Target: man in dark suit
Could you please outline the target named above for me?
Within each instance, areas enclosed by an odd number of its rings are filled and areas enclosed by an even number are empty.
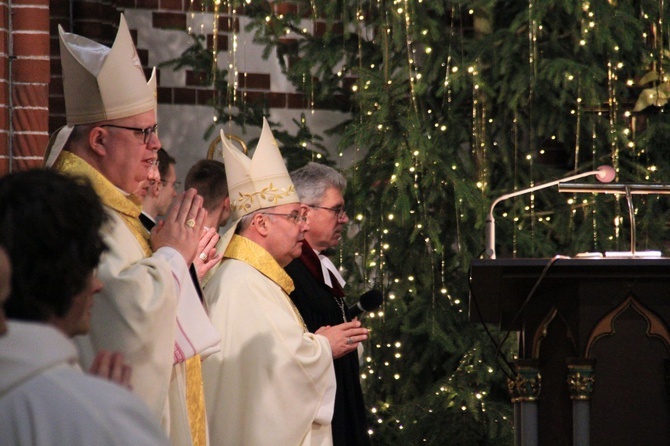
[[[350,320],[344,300],[344,280],[338,270],[322,252],[339,244],[344,226],[349,220],[345,210],[343,194],[346,184],[344,177],[334,169],[317,163],[310,163],[290,174],[302,204],[309,208],[307,215],[310,230],[306,232],[301,255],[284,268],[294,281],[295,289],[290,295],[303,318],[309,331],[314,332],[321,326],[334,326]],[[334,365],[337,385],[332,430],[334,446],[370,445],[366,416],[359,375],[359,360],[356,350],[334,360]],[[347,343],[356,343],[350,337]]]

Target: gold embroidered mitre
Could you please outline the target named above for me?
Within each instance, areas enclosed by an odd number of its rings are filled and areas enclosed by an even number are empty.
[[[232,222],[229,228],[221,237],[216,246],[217,253],[223,256],[236,230],[241,218],[255,211],[291,203],[299,203],[300,201],[276,142],[267,122],[264,117],[262,131],[256,148],[251,159],[233,145],[221,130],[220,134],[223,147],[223,154],[229,192]],[[201,283],[205,286],[219,265],[209,270]]]
[[[221,138],[230,199],[232,220],[236,220],[248,214],[258,210],[286,204],[300,202],[276,142],[266,120],[264,118],[261,136],[251,159],[229,142],[221,130]]]

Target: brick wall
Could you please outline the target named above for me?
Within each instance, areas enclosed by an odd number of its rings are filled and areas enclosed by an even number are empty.
[[[48,140],[48,89],[50,69],[49,64],[49,0],[12,0],[12,2],[0,2],[1,41],[0,45],[2,80],[2,87],[0,95],[0,174],[41,165],[43,153]]]
[[[49,135],[65,123],[65,115],[58,40],[58,24],[67,32],[74,32],[110,46],[115,36],[120,13],[150,15],[150,29],[183,34],[189,22],[189,13],[204,11],[198,0],[16,0],[0,0],[0,174],[41,165]],[[274,109],[304,109],[308,107],[308,98],[286,86],[286,80],[279,81],[277,70],[265,72],[263,63],[254,67],[240,70],[238,78],[238,91],[247,101],[264,100]],[[208,106],[215,97],[215,91],[203,85],[196,74],[186,71],[183,83],[162,85],[159,71],[158,104],[197,106]],[[217,48],[225,58],[234,33],[241,33],[240,15],[220,14],[218,22]],[[143,47],[141,42],[136,46],[143,64],[149,75],[152,48]],[[276,3],[272,7],[279,11],[283,8],[296,8],[291,3]],[[206,40],[211,50],[214,39],[210,30]],[[137,45],[137,31],[130,27]],[[319,30],[319,23],[314,23],[315,30]]]

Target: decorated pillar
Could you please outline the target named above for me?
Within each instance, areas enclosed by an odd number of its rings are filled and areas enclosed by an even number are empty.
[[[514,408],[515,442],[516,446],[538,446],[538,411],[537,404],[541,390],[541,378],[538,361],[530,359],[522,359],[515,362],[516,372],[515,378],[508,380],[508,388]]]
[[[573,406],[573,445],[588,446],[590,443],[590,403],[595,379],[594,374],[594,367],[595,361],[581,358],[568,358],[567,362],[568,372],[567,378],[569,391]]]

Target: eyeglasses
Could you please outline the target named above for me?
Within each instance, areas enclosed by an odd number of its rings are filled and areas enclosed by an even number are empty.
[[[296,213],[284,214],[286,213],[278,213],[262,212],[262,214],[267,215],[283,216],[294,223],[294,224],[298,224],[305,223],[307,220],[306,216]]]
[[[143,134],[143,144],[147,144],[150,140],[152,135],[157,132],[158,123],[150,127],[144,128],[139,128],[123,126],[116,125],[110,124],[103,124],[98,127],[109,127],[123,129],[141,133]]]
[[[313,205],[308,205],[309,207],[318,209],[322,209],[330,211],[334,213],[336,217],[337,221],[343,219],[346,214],[346,211],[343,207],[339,206],[331,208],[329,207],[325,207]]]
[[[174,181],[172,184],[174,187],[176,189],[180,188],[182,183],[179,181]],[[160,180],[163,185],[163,186],[167,186],[168,184],[167,180]]]

